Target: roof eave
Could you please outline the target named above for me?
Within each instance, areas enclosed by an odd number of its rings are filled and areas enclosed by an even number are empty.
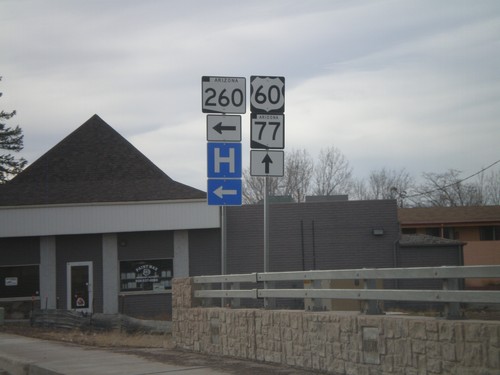
[[[99,206],[122,205],[138,205],[153,204],[176,203],[186,203],[207,202],[206,198],[194,198],[192,199],[181,199],[159,200],[133,201],[102,202],[75,203],[64,203],[46,204],[24,205],[12,205],[0,206],[0,210],[3,209],[44,208],[72,207]]]

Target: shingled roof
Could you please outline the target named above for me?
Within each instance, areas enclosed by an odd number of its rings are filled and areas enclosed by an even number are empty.
[[[120,202],[195,199],[205,198],[206,194],[199,190],[180,183],[173,180],[155,165],[123,137],[98,116],[94,115],[82,125],[37,160],[12,180],[0,186],[0,206],[35,205],[77,203]]]
[[[441,246],[460,245],[464,245],[465,243],[461,241],[421,234],[402,234],[398,243],[402,246]]]
[[[428,207],[402,208],[398,209],[398,217],[401,225],[438,224],[470,224],[475,223],[485,225],[492,224],[500,222],[500,206],[461,206],[459,207]]]

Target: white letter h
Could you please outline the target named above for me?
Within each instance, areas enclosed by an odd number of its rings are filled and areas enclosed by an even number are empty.
[[[235,171],[235,152],[234,148],[229,148],[229,155],[228,157],[224,157],[220,155],[220,148],[214,148],[214,165],[215,173],[220,173],[220,164],[223,163],[229,163],[229,173],[234,173]]]

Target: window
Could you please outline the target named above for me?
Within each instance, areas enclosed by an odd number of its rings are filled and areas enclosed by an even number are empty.
[[[39,294],[39,265],[23,265],[21,266],[4,266],[0,267],[0,298],[32,297]]]
[[[443,237],[449,239],[455,239],[455,240],[459,239],[459,236],[458,231],[451,227],[447,227],[443,228]]]
[[[441,237],[441,231],[439,227],[432,227],[428,228],[425,228],[425,231],[427,235],[437,237]]]
[[[487,241],[500,240],[500,226],[484,226],[479,228],[480,234],[480,240],[483,241]]]
[[[416,228],[402,228],[402,234],[415,234],[417,233]]]
[[[162,291],[171,289],[171,281],[173,277],[173,263],[172,259],[156,259],[154,260],[128,261],[121,261],[120,263],[121,291]]]

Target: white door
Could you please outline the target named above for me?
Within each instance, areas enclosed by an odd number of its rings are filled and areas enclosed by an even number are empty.
[[[88,261],[84,262],[71,262],[67,263],[67,310],[75,310],[81,312],[91,313],[93,308],[93,287],[92,289],[93,271],[92,262]]]

